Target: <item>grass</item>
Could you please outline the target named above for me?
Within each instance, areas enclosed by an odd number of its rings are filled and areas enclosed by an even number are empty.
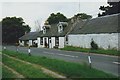
[[[99,54],[111,55],[118,56],[120,55],[120,51],[114,50],[103,50],[105,49],[92,50],[87,48],[83,48],[70,46],[66,46],[63,48],[61,48],[61,50],[72,51],[85,52],[87,52]]]
[[[2,78],[17,78],[17,76],[11,71],[6,68],[7,67],[2,66]]]
[[[33,63],[38,64],[50,69],[51,70],[58,72],[62,74],[63,74],[69,78],[77,78],[75,77],[84,78],[113,78],[117,77],[111,74],[106,73],[102,71],[95,69],[91,68],[90,70],[89,66],[85,65],[83,65],[75,63],[67,62],[61,60],[46,58],[48,57],[34,56],[28,56],[27,54],[17,53],[13,51],[9,51],[7,50],[2,52],[9,55],[23,60],[26,61]],[[9,60],[4,60],[6,61],[10,64],[12,63],[9,63]],[[14,63],[18,65],[20,64],[16,63]],[[17,67],[16,69],[18,69]]]
[[[2,60],[4,64],[13,69],[27,78],[50,78],[50,77],[42,72],[41,69],[36,68],[32,66],[19,61],[11,59],[11,58],[4,56],[3,55],[3,60]]]

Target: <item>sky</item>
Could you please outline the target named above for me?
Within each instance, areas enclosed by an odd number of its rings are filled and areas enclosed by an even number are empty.
[[[25,23],[29,25],[31,28],[31,32],[36,31],[37,27],[38,29],[38,24],[41,26],[44,24],[45,20],[49,17],[51,13],[55,13],[59,12],[63,14],[68,18],[72,17],[76,14],[80,12],[81,13],[85,13],[93,16],[93,18],[97,17],[97,14],[100,12],[99,7],[102,5],[107,5],[107,0],[103,0],[101,1],[99,0],[95,1],[97,0],[92,0],[88,2],[88,0],[76,0],[72,1],[74,0],[68,0],[70,1],[64,0],[65,1],[61,0],[60,1],[50,0],[52,1],[44,0],[45,1],[32,0],[26,1],[28,0],[21,0],[20,2],[16,0],[15,2],[14,0],[7,2],[9,1],[5,0],[1,2],[0,3],[0,22],[3,18],[8,17],[12,17],[16,16],[17,17],[21,17],[23,18]],[[36,21],[38,22],[37,24]]]

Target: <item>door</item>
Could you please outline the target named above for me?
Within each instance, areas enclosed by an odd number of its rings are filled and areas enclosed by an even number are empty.
[[[47,40],[48,39],[44,38],[44,45],[47,49]]]

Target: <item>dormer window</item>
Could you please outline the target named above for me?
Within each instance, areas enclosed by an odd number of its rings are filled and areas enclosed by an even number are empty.
[[[47,33],[46,32],[46,29],[44,25],[43,27],[43,34]]]
[[[62,33],[65,27],[69,25],[68,24],[67,22],[59,22],[58,25],[58,32],[61,33]]]
[[[61,33],[63,32],[63,27],[64,26],[60,25],[58,27],[58,32]]]
[[[46,34],[46,31],[50,29],[51,27],[51,25],[44,25],[43,28],[43,34]]]

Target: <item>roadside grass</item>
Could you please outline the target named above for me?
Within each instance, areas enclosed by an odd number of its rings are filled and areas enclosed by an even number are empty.
[[[15,60],[12,59],[8,57],[3,55],[3,60],[2,60],[4,64],[13,69],[27,78],[49,78],[51,77],[43,73],[41,69],[36,68],[31,65],[26,64],[22,62]]]
[[[2,78],[17,78],[17,76],[11,71],[6,68],[7,67],[2,66]]]
[[[58,73],[63,74],[68,78],[117,78],[117,77],[111,74],[109,74],[99,70],[91,68],[90,70],[90,67],[87,65],[83,65],[75,63],[67,62],[66,62],[62,60],[55,59],[51,59],[47,57],[35,56],[28,56],[27,54],[21,53],[17,53],[13,51],[9,51],[7,50],[2,52],[13,57],[15,57],[23,60],[26,61],[40,65],[56,72],[60,72]],[[5,59],[4,63],[5,62],[11,66],[12,68],[11,62],[10,64],[11,60],[9,63],[9,60],[6,60],[6,57]],[[19,71],[19,67],[18,69],[16,65],[16,70]],[[17,64],[19,63],[14,63],[18,65],[21,63]],[[26,73],[26,70],[25,71]]]
[[[111,55],[118,56],[120,55],[120,51],[114,50],[103,50],[105,49],[92,50],[87,48],[83,48],[70,46],[65,46],[65,47],[60,49],[60,50],[73,51],[83,52],[87,52],[99,54]]]

